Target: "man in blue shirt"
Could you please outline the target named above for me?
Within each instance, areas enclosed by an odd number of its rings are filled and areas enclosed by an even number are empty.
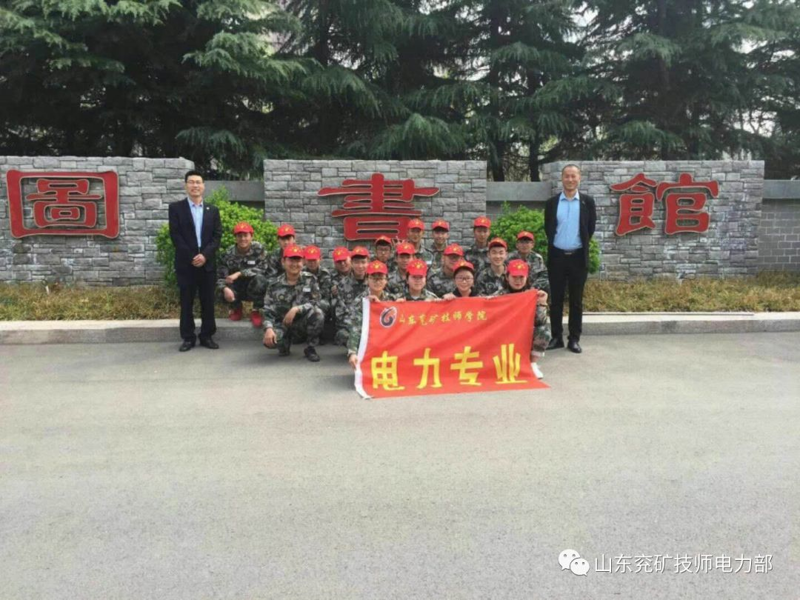
[[[185,176],[187,198],[170,204],[168,210],[170,235],[175,248],[175,269],[179,286],[181,307],[180,332],[183,342],[179,350],[183,352],[193,349],[196,341],[193,307],[195,295],[200,297],[202,323],[199,337],[201,345],[210,349],[218,348],[212,337],[216,330],[214,311],[214,295],[216,283],[215,254],[221,242],[222,228],[218,208],[204,204],[203,195],[205,188],[202,174],[196,171],[188,171]]]
[[[582,352],[579,342],[582,330],[582,298],[589,267],[589,244],[596,227],[596,209],[594,199],[587,194],[580,194],[578,190],[582,173],[577,165],[569,164],[562,169],[562,192],[550,198],[545,206],[545,230],[548,240],[548,265],[551,293],[551,310],[550,314],[552,337],[547,349],[563,348],[563,307],[566,291],[569,295],[569,324],[568,349],[575,353]]]

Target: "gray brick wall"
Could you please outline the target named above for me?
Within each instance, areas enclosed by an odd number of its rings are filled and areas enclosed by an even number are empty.
[[[582,169],[581,190],[593,196],[597,202],[598,221],[596,235],[601,251],[601,277],[616,279],[639,277],[677,276],[690,278],[697,276],[721,277],[756,274],[759,264],[759,245],[758,227],[761,220],[764,165],[762,161],[667,161],[593,162],[575,161]],[[656,202],[653,218],[656,228],[652,230],[640,230],[618,238],[615,233],[619,212],[619,195],[608,186],[626,181],[640,171],[653,180],[676,182],[680,173],[691,173],[696,180],[717,180],[720,184],[719,198],[708,198],[706,208],[710,215],[710,226],[706,233],[682,233],[668,236],[664,232],[664,202]],[[560,171],[569,161],[544,165],[543,180],[551,182],[554,193],[560,189]]]
[[[155,239],[158,230],[167,220],[167,204],[184,197],[183,175],[194,164],[186,159],[108,158],[66,157],[0,157],[0,281],[60,281],[66,283],[94,285],[132,285],[157,283],[162,280],[162,270],[157,263]],[[92,172],[115,171],[119,174],[120,232],[118,239],[109,239],[98,236],[33,236],[16,239],[11,236],[6,185],[6,172],[11,169],[30,171],[85,171]]]
[[[344,243],[342,218],[331,216],[333,210],[340,207],[344,196],[318,197],[317,192],[324,187],[339,187],[345,178],[368,179],[374,173],[381,173],[388,179],[414,179],[417,186],[434,186],[440,188],[440,194],[431,198],[415,197],[414,206],[423,212],[421,218],[426,224],[424,243],[428,246],[432,241],[430,226],[433,220],[445,218],[451,225],[450,241],[471,244],[472,220],[486,212],[486,164],[482,161],[364,161],[334,160],[330,161],[266,160],[264,164],[265,216],[276,224],[289,223],[295,227],[299,245],[316,244],[323,250],[323,256],[328,259],[333,248]]]
[[[759,271],[777,271],[800,272],[800,200],[770,200],[763,201],[759,231],[759,246],[758,267]]]

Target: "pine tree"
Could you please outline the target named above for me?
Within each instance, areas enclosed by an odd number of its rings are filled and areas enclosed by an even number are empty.
[[[0,13],[0,154],[40,154],[182,156],[192,159],[202,168],[237,174],[260,170],[260,161],[266,154],[280,154],[283,150],[273,144],[266,117],[272,103],[283,97],[292,75],[303,69],[298,62],[272,56],[272,33],[293,27],[293,21],[272,3],[259,0],[130,0],[115,2],[72,0],[45,1],[11,0]]]

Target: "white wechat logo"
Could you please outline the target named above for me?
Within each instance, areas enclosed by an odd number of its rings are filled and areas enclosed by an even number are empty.
[[[589,569],[589,562],[581,557],[577,551],[570,549],[566,549],[559,554],[558,561],[563,571],[564,570],[569,570],[574,574],[580,576],[587,576]]]

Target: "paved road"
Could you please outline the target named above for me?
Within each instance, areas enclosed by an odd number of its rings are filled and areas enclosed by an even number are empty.
[[[586,338],[582,357],[554,351],[542,363],[552,390],[369,401],[358,399],[339,349],[322,348],[323,363],[310,366],[298,355],[285,360],[247,343],[230,343],[215,353],[201,348],[179,355],[176,344],[0,346],[0,598],[48,598],[370,598],[725,598],[797,599],[800,590],[800,333],[776,334]],[[620,555],[645,555],[695,556],[731,557],[733,569],[764,567],[771,556],[769,573],[676,573],[674,559],[667,559],[662,573],[601,573],[593,569]],[[580,552],[592,569],[585,578],[560,569],[556,558],[566,547]]]

